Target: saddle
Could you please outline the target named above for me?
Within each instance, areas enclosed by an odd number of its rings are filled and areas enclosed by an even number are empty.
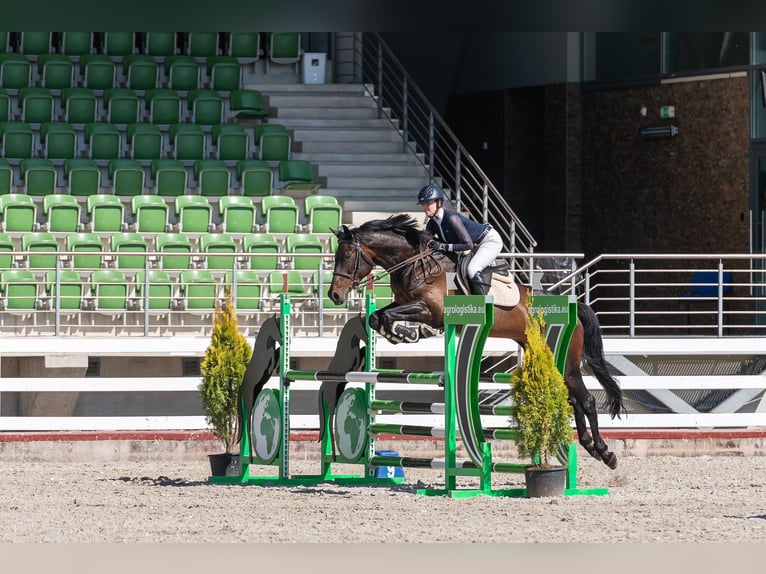
[[[489,285],[489,290],[488,294],[493,296],[494,304],[503,307],[514,307],[520,302],[520,293],[518,285],[514,280],[513,274],[509,265],[504,263],[500,265],[490,266],[482,270],[482,280],[484,284]],[[467,275],[467,267],[473,254],[469,253],[464,255],[459,255],[456,267],[456,282],[461,293],[467,295],[471,293]]]

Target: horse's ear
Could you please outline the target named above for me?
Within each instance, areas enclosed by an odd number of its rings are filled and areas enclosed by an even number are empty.
[[[339,238],[343,237],[347,238],[351,236],[351,233],[347,225],[343,224],[345,225],[341,225],[341,230],[342,231],[337,234]]]

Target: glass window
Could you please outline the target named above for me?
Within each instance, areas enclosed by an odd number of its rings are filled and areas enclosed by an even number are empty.
[[[668,41],[668,73],[686,73],[726,67],[746,66],[748,64],[749,36],[748,32],[694,32],[690,33],[670,33]]]
[[[620,81],[658,76],[660,72],[660,32],[643,32],[641,33],[585,33],[583,40],[583,77],[585,81],[599,81],[603,82]]]

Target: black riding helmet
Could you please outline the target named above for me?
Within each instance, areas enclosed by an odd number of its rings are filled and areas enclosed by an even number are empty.
[[[446,196],[440,186],[433,184],[428,184],[422,188],[418,194],[418,205],[422,205],[425,203],[435,200],[439,200],[446,201]]]

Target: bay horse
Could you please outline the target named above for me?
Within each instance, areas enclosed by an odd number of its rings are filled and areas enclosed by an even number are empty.
[[[455,265],[443,252],[432,249],[429,245],[433,237],[417,227],[415,219],[405,213],[378,220],[372,220],[352,229],[345,225],[334,231],[339,243],[335,254],[333,276],[327,295],[336,304],[344,303],[352,290],[379,265],[389,273],[394,299],[392,303],[374,312],[369,319],[370,327],[394,343],[416,341],[420,338],[439,334],[443,329],[443,299],[447,292],[447,273],[455,270]],[[571,340],[566,360],[564,377],[573,409],[579,443],[591,456],[602,461],[611,469],[617,468],[617,458],[601,437],[598,426],[596,400],[583,383],[581,364],[584,360],[606,392],[608,409],[612,418],[619,417],[624,407],[619,385],[609,372],[605,360],[599,322],[593,310],[586,304],[578,301],[578,322]],[[495,306],[495,320],[489,335],[513,340],[523,348],[526,342],[527,300],[533,293],[529,286],[519,285],[521,300],[513,307]]]

